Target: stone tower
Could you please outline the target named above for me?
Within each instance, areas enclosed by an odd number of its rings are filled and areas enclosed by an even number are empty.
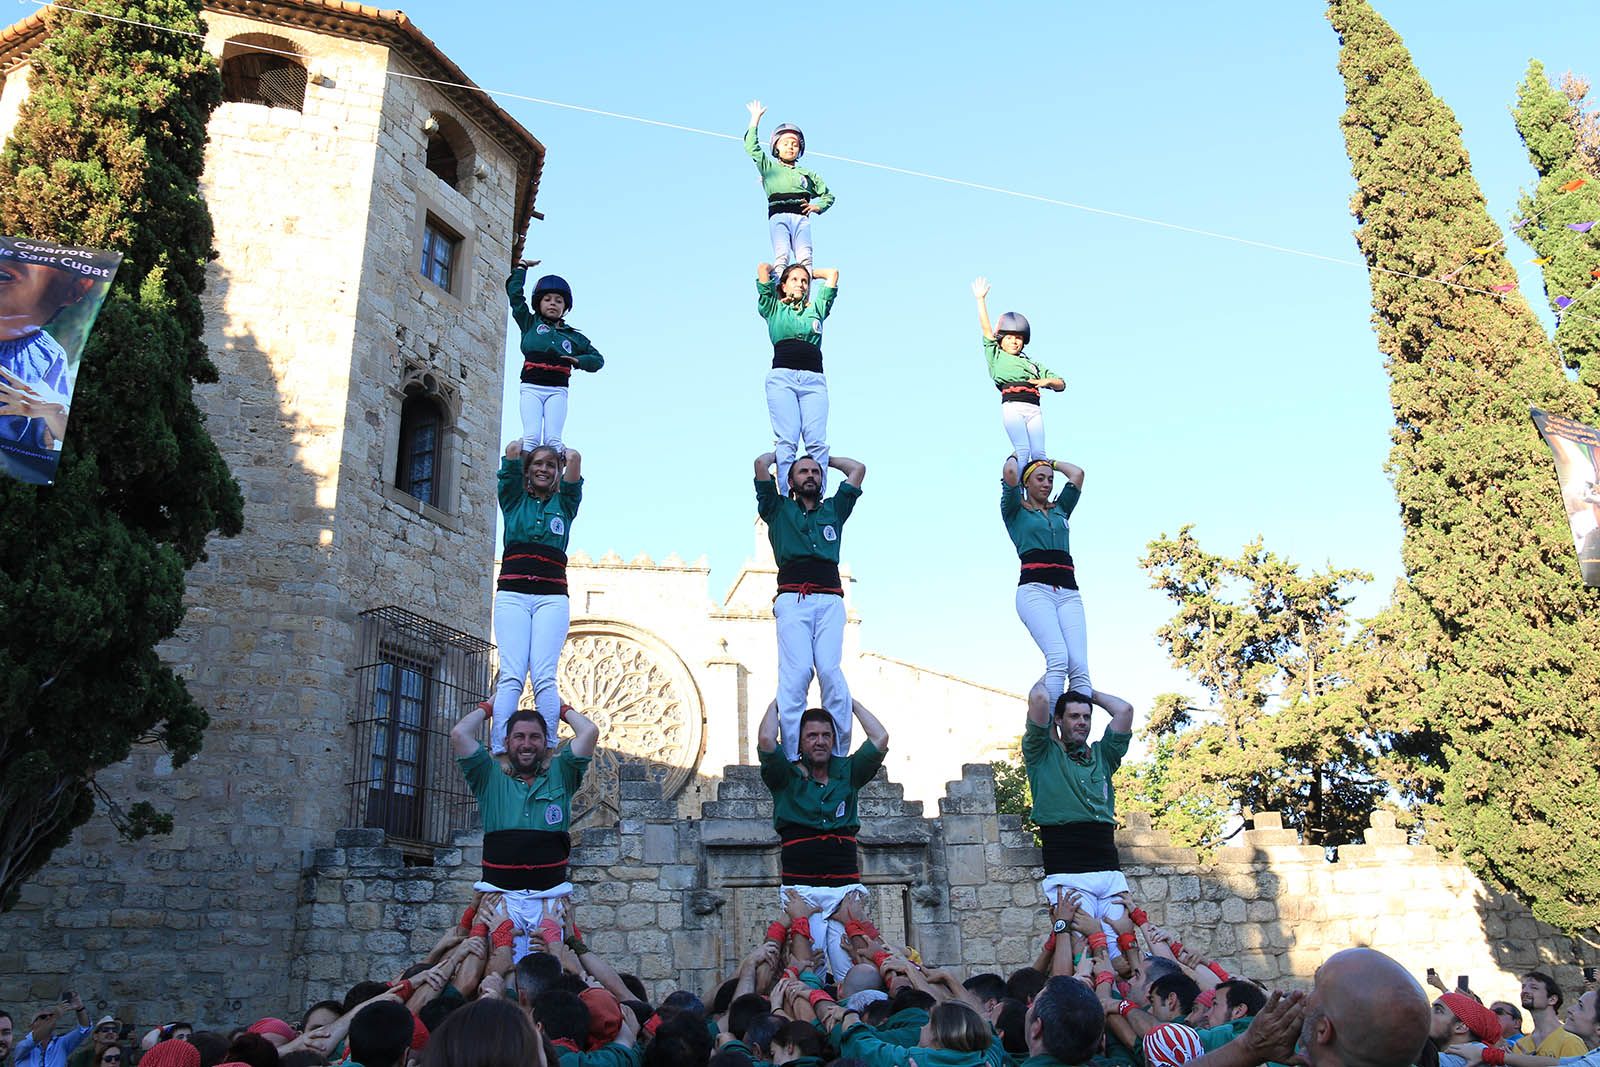
[[[148,1022],[162,1005],[189,1004],[199,1022],[230,1022],[244,1006],[289,1011],[292,930],[306,858],[344,827],[382,827],[406,855],[425,858],[470,816],[445,748],[445,729],[486,688],[502,377],[507,316],[502,284],[533,210],[544,146],[480,91],[436,85],[469,80],[404,14],[332,0],[206,0],[207,48],[221,60],[226,100],[212,117],[203,188],[215,223],[217,256],[207,280],[207,341],[221,381],[196,391],[211,430],[244,492],[245,533],[209,545],[210,558],[191,573],[185,627],[163,650],[213,717],[203,753],[181,769],[149,752],[101,775],[111,795],[174,810],[176,833],[128,846],[116,840],[104,818],[89,822],[0,921],[0,1004],[37,1003],[72,984],[92,1010]],[[0,32],[0,139],[10,131],[27,90],[29,56],[48,30],[39,14]]]

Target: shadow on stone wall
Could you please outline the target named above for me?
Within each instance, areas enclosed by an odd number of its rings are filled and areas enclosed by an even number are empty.
[[[276,660],[306,665],[305,634],[332,621],[313,604],[318,588],[309,554],[328,550],[310,544],[306,561],[253,551],[264,528],[331,522],[331,508],[318,507],[315,474],[300,463],[299,425],[256,336],[217,329],[230,283],[220,263],[212,262],[206,279],[207,342],[222,381],[195,388],[196,398],[244,496],[244,532],[238,539],[213,539],[188,579],[187,614],[176,634],[159,649],[212,718],[200,754],[180,769],[153,747],[136,748],[128,760],[100,773],[98,780],[124,807],[143,799],[178,813],[174,832],[131,843],[121,840],[103,813],[88,821],[23,890],[18,907],[0,918],[0,1003],[19,1009],[54,1001],[64,986],[77,990],[90,1012],[154,1026],[180,1005],[198,1020],[233,1021],[285,988],[281,952],[291,938],[300,872],[283,866],[282,857],[301,854],[309,828],[293,792],[282,787],[336,747],[319,725],[314,731],[295,688],[258,683],[262,664]],[[309,605],[298,620],[270,612],[269,597],[286,592]],[[248,614],[260,620],[248,633],[234,623]]]

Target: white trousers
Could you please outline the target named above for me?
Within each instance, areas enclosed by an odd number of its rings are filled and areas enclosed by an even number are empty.
[[[1066,689],[1087,694],[1092,692],[1088,665],[1085,615],[1079,591],[1037,583],[1028,583],[1017,586],[1015,601],[1018,616],[1045,657],[1045,682],[1052,715],[1057,700]]]
[[[810,231],[810,215],[798,213],[782,213],[769,216],[769,233],[773,247],[774,280],[780,280],[784,268],[792,261],[804,265],[809,273],[812,266],[813,249]]]
[[[1107,937],[1108,952],[1111,957],[1122,955],[1116,943],[1117,933],[1111,923],[1125,915],[1127,909],[1117,895],[1128,891],[1129,886],[1121,870],[1047,875],[1040,883],[1040,892],[1047,904],[1054,904],[1058,893],[1077,892],[1082,905],[1095,918],[1099,920]]]
[[[547,906],[556,900],[568,898],[572,895],[574,887],[569,880],[547,890],[503,890],[486,881],[479,881],[473,886],[476,891],[502,894],[506,903],[508,916],[515,926],[516,935],[513,944],[513,962],[518,961],[529,952],[530,932],[536,930],[546,913]]]
[[[570,622],[570,600],[566,595],[530,594],[497,590],[493,603],[493,623],[499,659],[491,735],[491,753],[498,754],[505,750],[506,722],[518,706],[525,678],[532,673],[536,709],[546,723],[547,740],[553,748],[558,728],[561,701],[556,682],[556,670]]]
[[[853,719],[851,696],[842,669],[842,645],[846,614],[842,596],[783,592],[774,601],[778,647],[778,669],[777,700],[782,741],[789,761],[797,760],[801,718],[806,708],[813,672],[819,683],[822,705],[833,720],[835,733],[834,755],[849,755]]]
[[[818,462],[823,472],[823,491],[825,495],[828,475],[829,450],[826,441],[829,400],[825,375],[819,372],[774,368],[766,375],[765,388],[769,416],[775,441],[774,449],[777,465],[777,490],[781,497],[789,493],[788,473],[799,453],[802,440],[807,454]]]
[[[1041,405],[1012,401],[1002,401],[1001,406],[1002,423],[1020,467],[1034,460],[1046,458],[1045,435]]]
[[[852,965],[849,954],[843,943],[844,935],[843,923],[831,917],[849,894],[858,893],[865,899],[867,892],[866,887],[858,882],[843,886],[782,885],[779,891],[779,905],[783,907],[785,894],[792,891],[819,910],[811,919],[812,941],[814,948],[820,945],[835,983],[842,982]],[[820,939],[817,925],[825,917]]]
[[[540,445],[549,445],[559,452],[565,451],[561,440],[568,409],[568,388],[564,386],[549,386],[521,383],[519,387],[519,406],[523,429],[522,449],[529,451]]]

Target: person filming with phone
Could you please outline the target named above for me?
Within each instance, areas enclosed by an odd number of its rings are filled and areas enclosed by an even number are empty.
[[[65,1067],[68,1057],[91,1033],[87,1011],[75,992],[63,990],[60,1004],[42,1008],[34,1014],[30,1022],[29,1033],[16,1043],[13,1067]],[[60,1017],[69,1011],[75,1014],[78,1026],[57,1037],[55,1033]]]

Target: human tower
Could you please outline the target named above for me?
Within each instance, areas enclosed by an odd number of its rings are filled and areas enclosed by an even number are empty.
[[[826,212],[836,199],[818,174],[799,165],[806,141],[798,126],[779,125],[763,149],[758,128],[766,108],[752,100],[743,145],[761,174],[773,256],[756,271],[756,303],[774,353],[763,385],[775,445],[754,460],[754,495],[776,559],[777,689],[757,732],[762,776],[774,799],[774,825],[781,842],[781,902],[800,897],[825,927],[813,933],[807,918],[796,918],[791,933],[816,940],[837,979],[851,964],[843,942],[868,930],[857,850],[857,794],[880,768],[890,742],[884,724],[852,697],[841,665],[845,614],[839,565],[843,530],[862,494],[866,464],[832,452],[828,443],[828,389],[822,354],[823,329],[839,289],[839,270],[813,267],[812,217]],[[497,479],[506,532],[493,614],[500,668],[493,697],[468,713],[451,733],[456,755],[480,805],[485,831],[481,892],[501,894],[513,925],[519,954],[573,891],[567,875],[571,802],[599,739],[596,724],[560,700],[555,674],[569,624],[565,555],[583,493],[582,457],[563,440],[572,371],[599,372],[605,360],[587,337],[568,323],[574,293],[565,278],[544,274],[526,299],[527,272],[539,261],[521,260],[506,281],[511,310],[521,334],[520,438],[508,443]],[[1028,355],[1031,325],[1016,311],[990,322],[987,280],[974,281],[987,370],[1000,396],[1002,425],[1013,446],[1002,467],[1001,518],[1021,561],[1015,608],[1045,658],[1045,672],[1030,694],[1022,747],[1044,849],[1043,899],[1053,905],[1066,893],[1105,925],[1100,937],[1122,969],[1134,937],[1114,836],[1112,779],[1131,738],[1132,706],[1090,686],[1084,616],[1069,545],[1069,518],[1082,493],[1084,470],[1047,457],[1040,390],[1064,390],[1063,378]],[[1111,713],[1111,725],[1100,742],[1087,744],[1093,706]],[[574,730],[569,745],[553,745],[562,720]],[[806,707],[813,677],[819,685],[821,707]],[[534,708],[518,707],[531,675]],[[853,726],[859,721],[866,739],[852,751]],[[834,492],[827,492],[830,469],[841,477]],[[487,720],[488,746],[478,739]]]

